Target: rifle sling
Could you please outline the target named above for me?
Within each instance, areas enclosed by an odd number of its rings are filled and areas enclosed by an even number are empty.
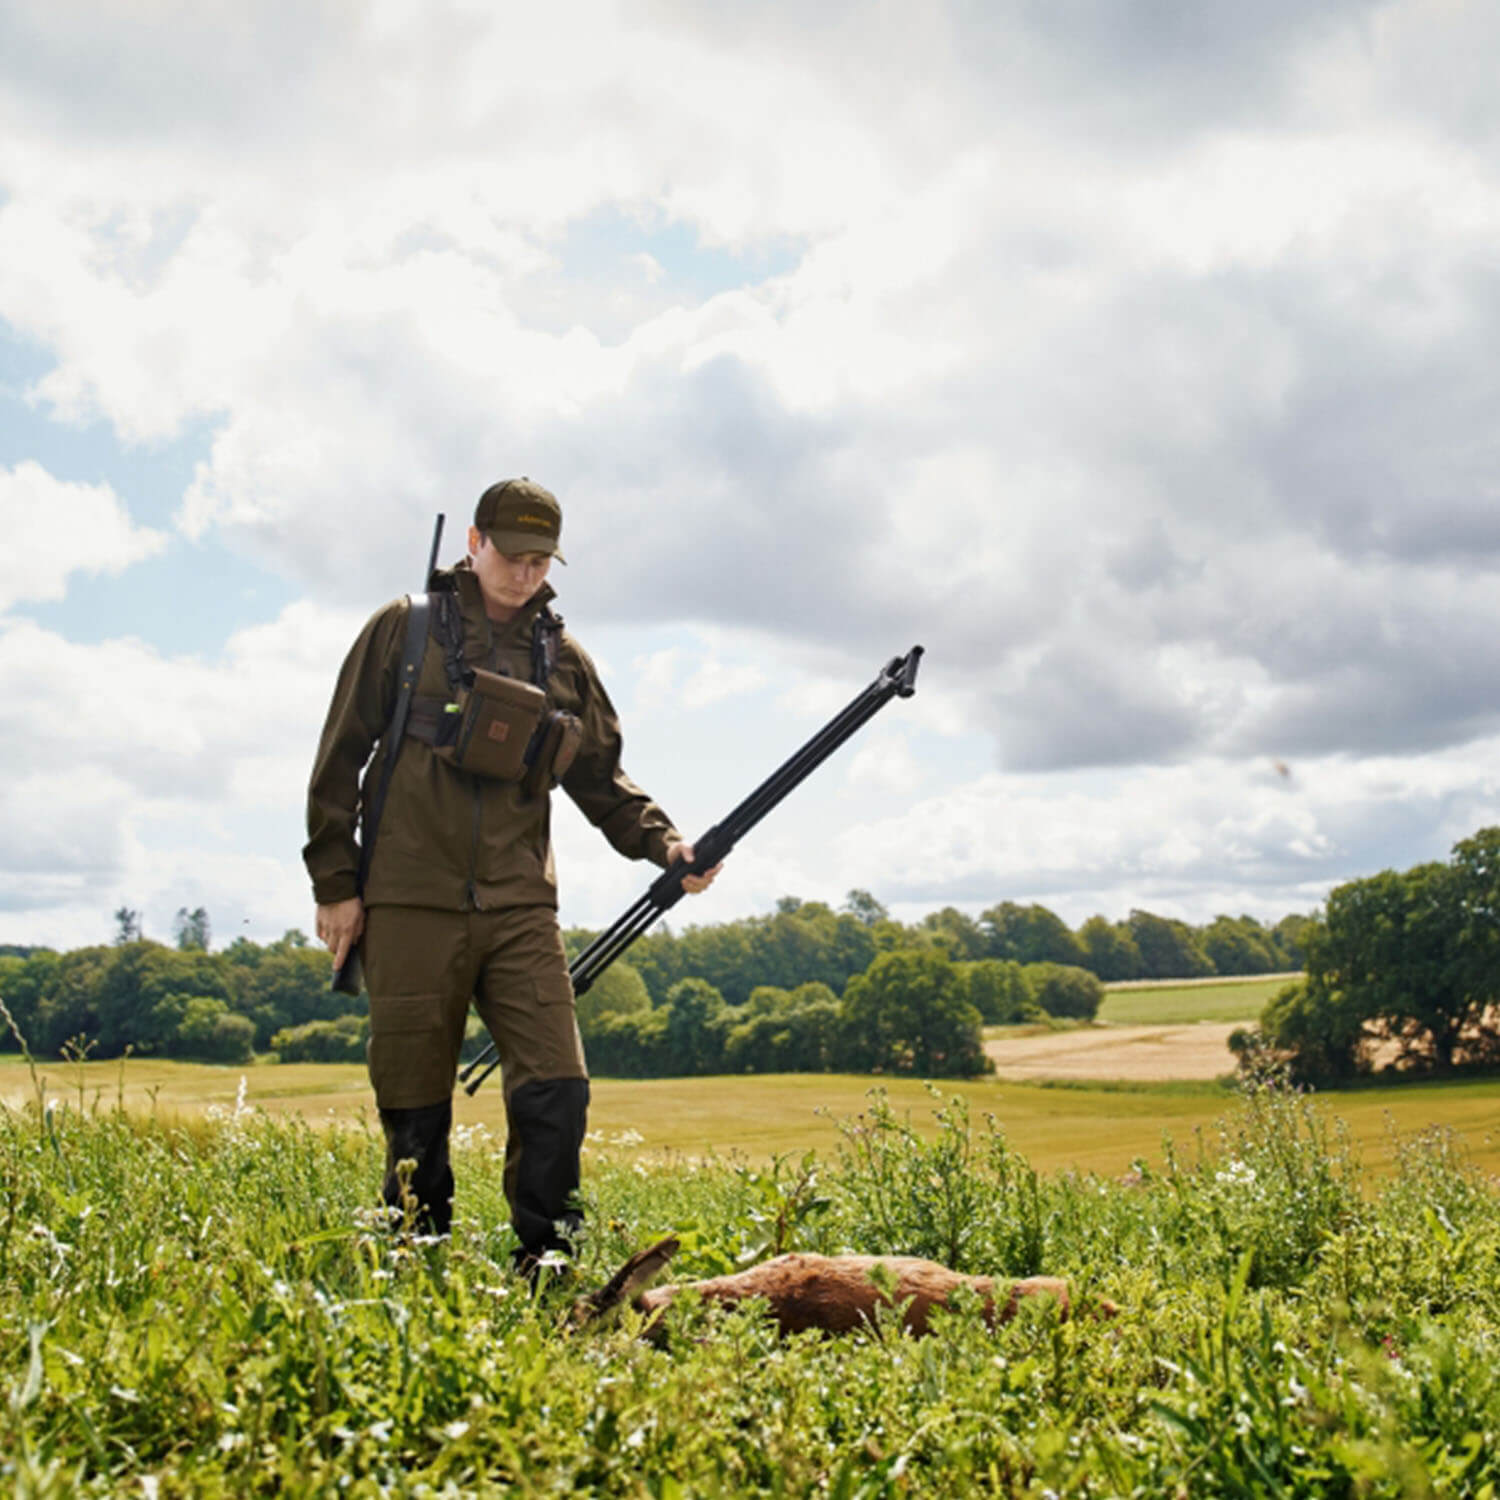
[[[393,771],[407,726],[415,687],[419,674],[426,645],[430,607],[430,595],[425,594],[411,598],[399,672],[397,696],[388,728],[382,740],[387,750],[373,795],[366,804],[358,881],[359,893],[363,896],[368,877],[381,818]]]

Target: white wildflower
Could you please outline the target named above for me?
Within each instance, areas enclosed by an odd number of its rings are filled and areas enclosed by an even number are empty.
[[[1256,1181],[1256,1171],[1249,1163],[1236,1159],[1231,1159],[1227,1167],[1214,1175],[1216,1182],[1232,1185],[1249,1185]]]

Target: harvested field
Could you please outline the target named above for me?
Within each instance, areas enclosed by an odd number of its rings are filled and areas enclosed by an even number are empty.
[[[1119,1080],[1136,1082],[1210,1080],[1234,1070],[1235,1060],[1227,1045],[1229,1035],[1242,1023],[1195,1022],[1171,1025],[1102,1025],[988,1040],[984,1048],[994,1062],[997,1077],[1009,1080]]]

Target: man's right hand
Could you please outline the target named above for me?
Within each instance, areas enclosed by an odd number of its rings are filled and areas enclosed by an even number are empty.
[[[334,970],[341,969],[364,930],[364,906],[359,896],[339,902],[316,906],[316,936],[334,954]]]

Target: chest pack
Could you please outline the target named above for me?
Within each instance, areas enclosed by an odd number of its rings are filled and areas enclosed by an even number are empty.
[[[479,777],[520,785],[525,796],[545,792],[568,772],[581,744],[582,728],[576,716],[550,706],[546,687],[557,663],[563,620],[545,605],[535,619],[530,648],[531,681],[469,664],[465,659],[462,615],[453,592],[440,590],[426,596],[429,617],[421,630],[440,648],[448,691],[444,698],[414,693],[405,731],[429,744],[443,761]],[[414,600],[408,631],[417,629]]]

